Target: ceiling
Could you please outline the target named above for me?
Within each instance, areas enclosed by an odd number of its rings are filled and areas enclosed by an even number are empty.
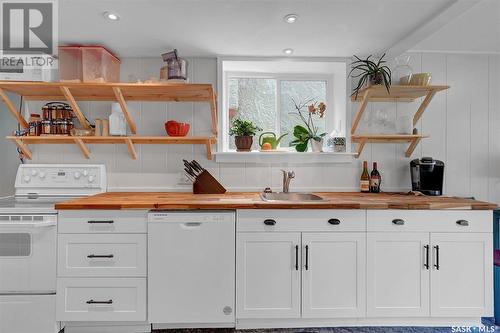
[[[444,26],[439,30],[413,47],[412,49],[420,51],[453,52],[460,53],[471,53],[500,54],[500,0],[483,0],[470,9]]]
[[[293,56],[338,57],[376,53],[393,45],[432,18],[459,0],[60,0],[59,38],[61,44],[76,43],[103,44],[121,57],[140,56],[158,57],[165,51],[176,47],[182,56],[244,55],[249,56],[283,56],[283,48],[294,48]],[[120,20],[116,22],[107,21],[102,14],[105,10],[120,14]],[[283,18],[288,13],[299,14],[299,20],[293,24],[284,23]]]

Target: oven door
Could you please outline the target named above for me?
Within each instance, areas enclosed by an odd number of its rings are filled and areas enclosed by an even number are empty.
[[[0,295],[54,294],[56,289],[56,257],[57,215],[11,215],[0,214]]]

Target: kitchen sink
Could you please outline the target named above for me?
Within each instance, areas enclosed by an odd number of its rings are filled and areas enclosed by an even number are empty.
[[[317,201],[321,201],[325,199],[317,195],[309,193],[279,192],[274,193],[261,193],[260,195],[263,201],[285,201],[300,202]]]

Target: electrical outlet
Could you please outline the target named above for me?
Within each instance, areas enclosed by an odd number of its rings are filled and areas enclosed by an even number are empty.
[[[181,172],[179,176],[179,179],[177,185],[191,185],[192,183],[190,179],[189,180],[185,173]]]

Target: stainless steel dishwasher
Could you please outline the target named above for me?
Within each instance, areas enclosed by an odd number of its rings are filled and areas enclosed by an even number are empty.
[[[192,327],[226,327],[234,326],[235,320],[234,312],[235,292],[235,213],[226,211],[151,211],[148,216],[148,318],[155,328],[171,328],[182,327],[188,324]]]

